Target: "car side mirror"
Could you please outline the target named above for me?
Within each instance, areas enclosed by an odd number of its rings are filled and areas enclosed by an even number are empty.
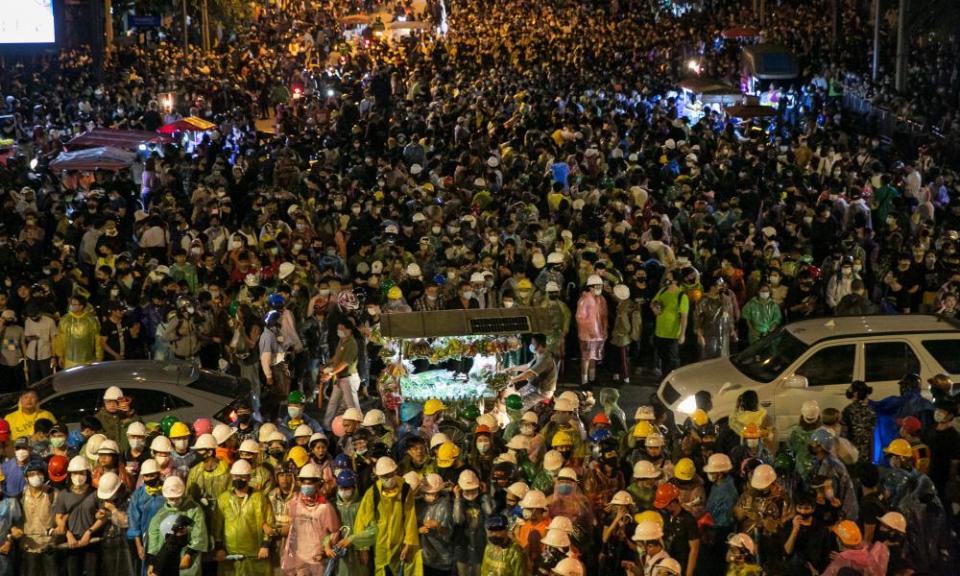
[[[803,376],[798,374],[794,374],[785,380],[784,387],[788,389],[806,389],[808,386],[808,382],[807,378]]]

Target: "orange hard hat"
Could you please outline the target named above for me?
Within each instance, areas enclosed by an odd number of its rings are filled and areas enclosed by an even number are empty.
[[[758,425],[754,423],[751,423],[746,425],[743,429],[742,435],[744,439],[758,439],[761,437],[761,433],[760,429]]]
[[[663,509],[680,496],[680,490],[675,484],[668,482],[658,486],[655,493],[654,502],[654,507],[658,509]]]
[[[591,423],[595,425],[599,424],[610,425],[611,422],[607,415],[603,412],[600,412],[594,416]]]

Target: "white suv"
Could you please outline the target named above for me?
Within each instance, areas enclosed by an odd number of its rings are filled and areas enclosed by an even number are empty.
[[[716,423],[735,412],[737,397],[746,390],[755,390],[763,407],[774,420],[779,440],[786,440],[791,426],[798,422],[803,401],[816,400],[822,408],[831,407],[841,409],[849,403],[844,393],[852,380],[862,380],[873,388],[872,398],[877,400],[899,393],[898,381],[906,374],[918,373],[924,382],[936,374],[960,375],[960,326],[952,321],[926,315],[879,315],[872,316],[825,318],[789,324],[731,357],[709,360],[685,366],[673,371],[663,380],[658,392],[660,399],[673,411],[679,424],[697,408],[693,394],[704,389],[711,394],[713,408],[709,414]]]

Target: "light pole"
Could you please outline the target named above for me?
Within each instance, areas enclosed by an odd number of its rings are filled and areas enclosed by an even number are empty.
[[[871,72],[871,77],[873,82],[877,81],[878,75],[880,43],[881,4],[881,0],[873,0],[873,50]]]
[[[906,35],[906,15],[908,8],[908,0],[899,0],[898,12],[897,31],[896,65],[895,78],[895,87],[898,92],[902,92],[905,90],[906,78],[906,66],[908,46]]]

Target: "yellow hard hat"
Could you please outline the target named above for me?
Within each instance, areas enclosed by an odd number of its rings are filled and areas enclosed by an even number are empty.
[[[689,458],[681,458],[674,467],[674,476],[678,479],[684,481],[692,480],[695,474],[695,463]]]
[[[697,409],[691,416],[691,419],[695,425],[699,427],[707,424],[710,420],[709,416],[705,410],[701,409]]]
[[[393,286],[388,290],[387,295],[388,299],[395,300],[402,298],[402,293],[401,289],[397,286]]]
[[[190,436],[190,432],[189,428],[185,423],[181,422],[176,422],[171,426],[169,434],[169,438],[181,438]]]
[[[440,468],[447,468],[451,467],[460,453],[459,448],[452,442],[444,442],[439,448],[437,454],[437,463]]]
[[[851,547],[859,546],[862,542],[862,535],[858,525],[854,522],[850,520],[842,520],[833,527],[832,531],[837,535],[844,546]]]
[[[753,423],[749,423],[743,428],[742,437],[745,439],[759,439],[761,436],[761,432],[760,428],[757,424]]]
[[[884,450],[885,453],[903,457],[912,457],[912,449],[908,441],[903,439],[894,439]]]
[[[298,468],[301,468],[309,462],[309,455],[306,450],[306,449],[301,446],[295,446],[288,451],[285,461],[293,461]]]
[[[663,516],[659,513],[653,510],[649,510],[638,513],[634,517],[635,523],[648,522],[653,522],[658,524],[662,527],[664,523]]]
[[[645,438],[656,431],[649,421],[642,420],[637,422],[633,429],[632,436],[638,439]]]
[[[517,290],[533,290],[533,285],[529,279],[524,278],[520,280],[517,284]]]
[[[573,436],[569,433],[565,431],[561,430],[556,433],[553,437],[551,443],[551,447],[554,448],[560,447],[573,446],[574,442]]]
[[[437,413],[445,409],[446,407],[443,402],[437,399],[429,399],[424,405],[423,413],[429,416]]]

